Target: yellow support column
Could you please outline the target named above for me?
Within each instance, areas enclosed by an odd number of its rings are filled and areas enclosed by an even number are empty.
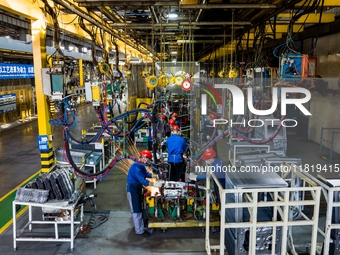
[[[43,92],[43,88],[41,70],[42,68],[46,67],[46,57],[47,59],[46,50],[46,28],[45,21],[41,19],[32,22],[32,46],[33,52],[34,70],[35,76],[36,98],[37,105],[38,123],[38,132],[39,136],[47,136],[48,138],[52,137],[51,134],[51,126],[49,123],[50,115],[46,97]],[[42,172],[49,172],[53,168],[54,164],[54,154],[51,139],[48,139],[48,150],[40,154],[41,160]]]
[[[79,85],[80,87],[84,87],[84,83],[83,68],[83,60],[81,59],[80,58],[78,62],[79,68]]]

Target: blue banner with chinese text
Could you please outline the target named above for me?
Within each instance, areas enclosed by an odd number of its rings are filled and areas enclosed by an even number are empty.
[[[0,80],[3,79],[11,79],[30,78],[34,78],[34,69],[33,65],[27,64],[8,64],[0,63]]]

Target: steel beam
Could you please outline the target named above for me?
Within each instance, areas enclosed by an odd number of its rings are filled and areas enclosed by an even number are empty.
[[[293,23],[298,24],[312,24],[319,23],[319,21],[322,23],[327,23],[336,21],[335,20],[335,13],[322,13],[320,21],[320,13],[309,13],[311,14],[306,14],[302,16],[297,20]],[[280,13],[277,17],[276,23],[278,24],[283,23],[288,23],[291,21],[292,15],[289,13]]]
[[[314,38],[317,34],[319,37],[328,35],[338,33],[340,32],[340,20],[336,20],[332,23],[328,23],[320,24],[319,26],[307,27],[305,31],[298,33],[294,36],[294,41],[298,41],[310,38]],[[270,48],[275,47],[280,44],[286,42],[286,38],[284,38],[271,42],[269,42],[264,45],[264,48]]]
[[[272,27],[273,26],[267,25],[266,26],[266,31],[270,32],[283,33],[287,33],[288,31],[288,25],[276,25],[275,29],[274,30],[273,32]],[[302,32],[304,30],[304,26],[302,25],[293,25],[293,31],[294,33],[298,32]]]
[[[121,0],[103,0],[105,1],[101,0],[74,0],[74,2],[81,2],[96,3],[105,2],[109,2],[113,4],[115,4],[117,2],[124,2]],[[155,2],[169,2],[169,0],[142,0],[138,2],[142,3],[146,3],[153,4]],[[177,1],[176,1],[177,3],[179,2]],[[136,0],[134,1],[137,2]],[[130,1],[125,1],[128,2]]]
[[[340,1],[336,0],[324,0],[324,7],[340,7]],[[296,4],[295,3],[295,7],[300,7],[304,5],[305,1],[306,0],[304,0],[300,2]],[[307,6],[309,5],[305,6],[305,7],[309,7]]]
[[[190,26],[229,26],[234,25],[238,26],[239,25],[243,26],[247,25],[251,25],[251,22],[245,21],[226,22],[228,21],[224,22],[183,22],[163,23],[157,23],[153,25],[156,27],[171,27]],[[111,23],[110,26],[117,27],[134,27],[143,26],[141,27],[148,26],[150,29],[152,24],[148,23],[126,23],[128,24],[122,23]]]
[[[221,40],[177,40],[178,45],[179,44],[186,43],[223,43],[223,41]]]
[[[185,5],[187,4],[181,4],[180,7],[180,9],[275,9],[276,7],[276,5],[268,4],[207,4],[209,5],[204,4],[200,4],[194,5],[196,4],[191,4]]]
[[[250,40],[254,40],[255,36],[255,33],[251,32],[252,33],[247,34],[249,33],[245,33],[242,38],[242,40],[248,40],[246,39]],[[282,38],[282,33],[280,33],[276,32],[276,39]],[[287,32],[286,30],[285,33]]]
[[[93,2],[87,1],[74,1],[77,2],[80,7],[86,7],[105,6],[137,6],[141,7],[160,6],[174,6],[178,7],[178,3],[177,1],[165,2],[153,1],[155,2],[150,2],[130,1],[121,1],[117,2],[105,1],[97,1]]]

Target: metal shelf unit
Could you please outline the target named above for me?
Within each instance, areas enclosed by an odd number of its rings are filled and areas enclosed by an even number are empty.
[[[280,242],[273,241],[268,254],[275,254],[275,250],[277,245],[281,246],[280,254],[286,254],[288,249],[287,245],[289,234],[289,230],[293,226],[312,226],[310,246],[310,254],[316,254],[319,213],[319,208],[321,193],[321,187],[314,186],[308,187],[289,187],[267,188],[231,189],[224,189],[214,173],[207,172],[207,179],[212,177],[218,186],[221,199],[221,208],[220,215],[221,219],[220,228],[220,245],[210,245],[209,232],[209,213],[210,209],[209,202],[209,195],[207,198],[206,205],[206,232],[205,245],[207,254],[212,254],[212,250],[219,250],[220,255],[225,254],[225,235],[226,229],[236,229],[249,228],[249,251],[245,254],[257,254],[256,240],[257,230],[264,227],[272,229],[272,240],[282,239]],[[240,208],[244,208],[249,211],[250,216],[248,221],[240,222],[226,222],[226,213],[227,209],[231,210],[235,210]],[[303,218],[299,220],[292,220],[290,208],[298,205],[312,206],[312,215],[307,216],[301,212]],[[270,221],[258,221],[258,208],[263,208],[268,207],[272,208],[273,216]],[[311,199],[300,201],[291,199],[293,192],[309,192]],[[227,203],[226,198],[227,194],[235,196],[241,196],[245,198],[243,201]],[[260,193],[265,193],[270,194],[272,199],[269,201],[259,201]],[[206,181],[206,188],[210,190],[210,182]],[[277,231],[280,227],[283,231]]]
[[[83,223],[83,204],[78,205],[79,197],[76,202],[71,204],[67,201],[54,201],[44,203],[26,202],[22,202],[15,199],[12,204],[13,222],[13,246],[15,252],[17,250],[17,241],[30,241],[63,242],[70,242],[70,248],[72,252],[74,248],[74,241]],[[70,220],[64,221],[55,221],[33,220],[32,214],[34,206],[41,209],[46,208],[58,210],[66,210],[70,211]],[[28,221],[21,230],[17,232],[16,206],[18,205],[28,206]],[[54,237],[51,232],[49,236],[44,232],[45,237],[41,237],[41,231],[39,236],[34,236],[33,229],[33,225],[37,225],[39,224],[44,225],[48,225],[53,227],[54,233]],[[60,225],[70,224],[70,230],[69,237],[60,237],[58,227]],[[80,220],[75,220],[76,215],[75,210],[79,206]],[[28,236],[22,236],[28,228],[28,232],[33,233],[33,238],[32,235]]]

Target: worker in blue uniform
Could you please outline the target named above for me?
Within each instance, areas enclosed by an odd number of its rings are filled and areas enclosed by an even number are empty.
[[[127,179],[127,197],[129,202],[135,233],[135,234],[140,235],[144,235],[145,232],[144,227],[144,221],[142,213],[143,187],[152,186],[152,184],[145,178],[153,178],[152,174],[146,170],[145,165],[148,161],[152,159],[152,153],[148,150],[143,150],[140,154],[140,159],[132,164],[129,169]],[[151,231],[147,230],[146,234]]]
[[[216,152],[211,148],[207,148],[204,152],[201,159],[205,161],[206,165],[210,167],[210,171],[214,173],[221,184],[224,190],[225,188],[225,177],[226,173],[223,171],[222,164],[222,160],[218,158],[217,157]],[[214,180],[214,190],[216,197],[217,203],[220,203],[220,198],[218,185],[217,185]],[[205,173],[198,174],[196,178],[197,181],[204,180],[206,180],[206,170]],[[219,227],[212,227],[212,229],[211,229],[213,233],[219,233]]]
[[[183,155],[187,148],[186,141],[183,137],[180,136],[180,128],[176,125],[175,124],[172,128],[172,135],[168,138],[166,142],[166,146],[168,151],[168,162],[170,165],[170,171],[169,180],[172,181],[185,181],[185,165],[183,157]]]
[[[216,152],[211,148],[207,148],[204,152],[201,159],[205,161],[206,165],[210,167],[211,172],[215,172],[214,173],[224,189],[225,187],[225,172],[223,172],[222,164],[222,160],[217,157]],[[216,183],[214,181],[214,191],[216,195],[218,201],[220,201],[220,199],[218,187]],[[203,174],[199,174],[196,178],[196,180],[206,180],[206,172]]]

